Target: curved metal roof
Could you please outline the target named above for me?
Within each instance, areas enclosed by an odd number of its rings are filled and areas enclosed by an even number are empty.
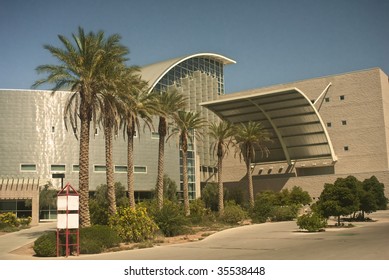
[[[325,126],[318,112],[311,102],[303,92],[296,88],[288,88],[281,90],[262,93],[258,93],[242,96],[226,95],[219,100],[202,103],[200,104],[217,114],[220,118],[235,123],[254,121],[260,121],[264,126],[272,135],[273,142],[269,145],[270,155],[266,158],[261,158],[261,154],[257,153],[258,155],[255,162],[262,163],[282,161],[286,161],[290,164],[294,161],[326,158],[330,158],[334,163],[337,159],[332,144]]]
[[[186,60],[196,57],[206,57],[214,59],[219,61],[225,65],[228,64],[233,64],[237,62],[224,56],[218,54],[212,53],[198,53],[192,55],[176,58],[153,64],[145,66],[141,68],[142,79],[148,82],[150,86],[151,91],[155,86],[163,77],[167,72],[180,63]]]

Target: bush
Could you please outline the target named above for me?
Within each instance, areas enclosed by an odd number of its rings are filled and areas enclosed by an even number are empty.
[[[179,204],[165,199],[163,207],[160,211],[157,207],[152,211],[152,216],[155,222],[158,226],[162,233],[167,237],[175,236],[189,232],[188,231],[188,227],[189,221],[187,217],[185,217],[184,213]]]
[[[4,213],[0,213],[0,228],[11,227],[17,227],[19,226],[19,222],[15,214],[11,212],[6,212]]]
[[[100,253],[109,248],[115,247],[121,242],[121,238],[118,235],[115,230],[114,230],[108,226],[100,225],[96,225],[94,226],[80,229],[80,254],[95,254]]]
[[[189,217],[192,224],[207,224],[211,223],[215,221],[215,217],[212,212],[211,209],[205,207],[204,203],[200,198],[190,202],[190,215]]]
[[[299,208],[297,205],[289,205],[287,206],[280,206],[274,207],[271,213],[271,221],[290,221],[296,218]]]
[[[233,202],[228,202],[225,207],[223,215],[220,218],[222,222],[229,224],[236,224],[242,221],[247,217],[247,213],[244,211],[240,205],[237,205]]]
[[[42,235],[34,242],[33,249],[34,250],[36,255],[42,257],[54,257],[57,255],[57,251],[56,242],[57,244],[56,236],[56,232],[47,232]]]
[[[327,226],[327,220],[318,214],[314,212],[311,213],[302,215],[303,216],[298,217],[297,221],[297,225],[298,225],[300,229],[304,229],[310,232],[315,232],[321,230]]]
[[[158,226],[156,224],[148,215],[146,209],[142,207],[138,207],[134,209],[129,207],[119,207],[117,213],[109,218],[109,222],[111,226],[125,242],[141,242],[153,238],[158,230]]]
[[[207,183],[205,187],[202,189],[201,193],[201,197],[205,204],[205,207],[210,209],[213,211],[218,211],[219,196],[218,185],[215,183]]]
[[[275,207],[274,204],[273,198],[268,196],[266,193],[265,195],[257,196],[256,201],[255,199],[254,207],[251,209],[250,214],[251,218],[254,223],[264,223],[271,217]]]

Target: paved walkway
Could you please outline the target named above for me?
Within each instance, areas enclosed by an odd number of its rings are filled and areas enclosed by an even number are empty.
[[[353,223],[356,227],[347,229],[329,229],[325,232],[315,233],[300,233],[295,222],[289,222],[269,223],[240,227],[219,232],[212,235],[201,241],[174,245],[158,246],[153,248],[92,255],[81,255],[77,257],[71,257],[67,259],[108,260],[251,260],[335,260],[350,260],[354,259],[367,260],[389,260],[389,211],[379,211],[368,216],[379,222]],[[32,242],[44,231],[55,228],[56,223],[44,223],[30,229],[0,236],[0,259],[41,259],[34,257],[17,255],[10,253],[16,249]]]
[[[56,222],[45,222],[31,228],[12,233],[8,233],[0,236],[0,260],[25,259],[29,259],[24,256],[17,255],[10,253],[13,251],[25,245],[29,244],[35,240],[44,232],[48,230],[56,230]]]

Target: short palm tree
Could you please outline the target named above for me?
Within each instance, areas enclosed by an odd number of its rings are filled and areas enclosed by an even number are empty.
[[[183,172],[183,191],[184,207],[185,215],[188,216],[190,215],[189,195],[188,169],[187,159],[188,157],[188,142],[195,138],[200,137],[200,129],[204,127],[207,121],[201,117],[199,112],[193,112],[179,111],[175,117],[175,126],[173,129],[172,133],[169,137],[178,133],[180,146],[182,152]]]
[[[213,152],[211,153],[216,154],[218,160],[217,164],[218,184],[218,210],[220,215],[223,215],[224,211],[224,200],[223,202],[224,197],[223,176],[223,160],[229,150],[229,147],[232,142],[232,137],[235,132],[234,126],[230,122],[224,121],[219,122],[210,124],[209,131],[209,135],[214,141],[211,146]]]
[[[159,93],[156,95],[158,104],[159,125],[158,126],[159,142],[158,165],[157,181],[156,186],[157,200],[159,209],[162,209],[163,205],[164,173],[164,154],[165,140],[168,133],[168,119],[174,119],[178,112],[184,108],[186,104],[186,100],[182,94],[175,90],[171,90],[164,93]]]
[[[141,120],[143,120],[145,126],[148,126],[151,130],[152,124],[153,116],[157,110],[157,103],[155,100],[155,94],[151,93],[148,93],[147,82],[143,81],[140,76],[134,75],[134,73],[128,73],[129,77],[128,79],[129,83],[127,89],[123,90],[120,97],[124,104],[122,115],[122,124],[125,130],[127,138],[127,182],[129,197],[129,204],[131,208],[135,208],[134,183],[134,164],[133,160],[134,146],[134,139],[137,131],[140,132]]]
[[[64,48],[60,48],[49,45],[43,46],[59,61],[59,65],[41,65],[36,68],[38,73],[46,73],[47,77],[39,80],[34,83],[33,87],[37,87],[45,83],[53,84],[53,93],[61,89],[70,90],[71,94],[69,97],[65,106],[65,119],[69,120],[75,133],[78,131],[77,118],[80,118],[80,126],[79,177],[80,207],[80,227],[86,227],[90,226],[89,202],[89,150],[90,126],[92,121],[96,121],[98,115],[101,109],[98,95],[103,88],[102,81],[105,81],[105,66],[115,64],[122,64],[127,60],[125,57],[128,53],[128,49],[119,43],[121,37],[117,34],[105,38],[104,32],[101,31],[97,33],[91,32],[86,34],[80,26],[77,34],[72,34],[73,42],[67,38],[61,35],[58,36]]]
[[[265,143],[271,142],[270,135],[260,122],[249,121],[248,123],[242,123],[237,126],[236,132],[234,137],[236,146],[241,158],[243,158],[246,164],[246,169],[248,184],[249,201],[250,207],[254,207],[254,197],[253,184],[251,170],[251,166],[252,162],[255,158],[257,149],[261,152],[262,156],[268,156],[269,151]]]

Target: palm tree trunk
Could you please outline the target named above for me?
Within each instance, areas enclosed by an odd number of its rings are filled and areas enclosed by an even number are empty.
[[[253,183],[251,171],[251,156],[248,156],[247,160],[246,161],[246,166],[247,176],[248,184],[249,202],[250,208],[253,208],[254,206],[254,198]]]
[[[157,181],[156,188],[158,205],[159,209],[162,209],[163,205],[163,195],[164,187],[163,183],[164,169],[164,153],[166,130],[166,119],[162,117],[160,117],[159,124],[158,133],[159,131],[159,143],[158,164],[158,168]]]
[[[106,176],[108,195],[108,200],[109,204],[108,211],[109,215],[114,215],[116,212],[116,201],[114,181],[114,170],[112,150],[113,148],[113,141],[112,128],[108,121],[106,119],[106,123],[104,128],[105,140],[105,145],[106,167]]]
[[[128,143],[127,148],[127,180],[128,188],[129,202],[129,206],[134,209],[135,207],[134,185],[134,174],[133,153],[133,145],[134,131],[133,127],[128,127],[127,130]]]
[[[224,213],[224,192],[223,181],[222,174],[223,176],[222,161],[222,156],[218,156],[218,187],[219,201],[218,206],[219,214],[221,217]]]
[[[184,207],[184,211],[186,216],[189,216],[190,214],[189,194],[188,174],[187,157],[187,148],[188,150],[187,138],[184,134],[181,138],[182,142],[182,150],[183,170],[183,191]]]
[[[80,209],[79,208],[80,220],[80,227],[90,227],[91,223],[90,221],[89,202],[89,150],[90,128],[90,120],[87,107],[82,103],[80,106],[80,120],[81,124],[80,133],[80,139],[79,162],[79,191],[80,199],[79,203]]]

